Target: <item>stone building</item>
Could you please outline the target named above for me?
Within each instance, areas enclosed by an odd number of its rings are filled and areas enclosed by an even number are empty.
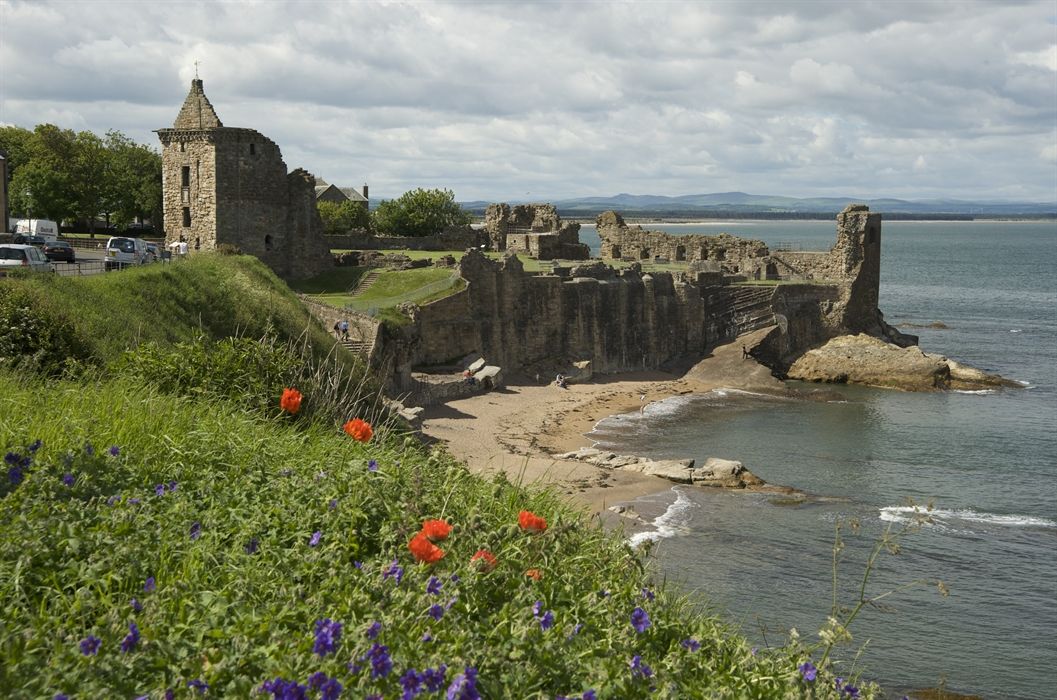
[[[203,82],[196,78],[172,127],[156,130],[162,144],[164,226],[167,244],[186,240],[191,251],[212,250],[225,243],[259,258],[281,277],[291,279],[311,276],[334,266],[315,203],[315,178],[301,168],[288,173],[278,145],[254,129],[225,127],[203,91]]]
[[[316,181],[315,194],[317,201],[326,201],[338,204],[348,201],[360,204],[365,209],[369,209],[368,187],[365,183],[362,188],[362,192],[358,191],[354,188],[340,188],[335,185],[329,184],[317,176]]]

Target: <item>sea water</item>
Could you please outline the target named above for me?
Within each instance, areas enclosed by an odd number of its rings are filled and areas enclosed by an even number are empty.
[[[884,222],[880,305],[888,321],[920,336],[921,347],[1022,382],[1026,388],[976,392],[911,393],[856,387],[836,387],[839,394],[825,401],[792,400],[729,390],[679,397],[650,405],[643,411],[602,420],[589,436],[611,451],[656,457],[735,458],[768,482],[793,486],[814,496],[801,506],[769,495],[678,487],[632,504],[649,525],[632,532],[633,541],[653,540],[656,564],[664,576],[740,626],[758,644],[781,644],[795,627],[804,640],[814,642],[832,607],[833,543],[838,522],[846,544],[837,566],[839,603],[853,605],[871,547],[888,527],[898,530],[927,508],[931,521],[901,540],[899,554],[881,553],[867,588],[871,596],[917,581],[922,583],[884,598],[882,607],[866,607],[850,628],[854,641],[837,654],[843,671],[859,670],[897,696],[902,690],[938,686],[991,698],[1052,698],[1057,692],[1057,222]],[[727,232],[805,250],[829,248],[836,239],[833,222],[768,222],[655,226],[676,233]],[[581,238],[597,248],[597,234],[586,226]],[[951,595],[943,597],[934,580],[943,580]]]

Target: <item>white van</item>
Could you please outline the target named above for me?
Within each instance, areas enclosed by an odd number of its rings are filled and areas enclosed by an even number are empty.
[[[18,234],[35,235],[44,238],[46,242],[53,242],[57,239],[60,232],[59,226],[57,222],[49,220],[37,219],[21,219],[16,221],[13,233]]]
[[[127,266],[144,264],[150,260],[146,242],[138,238],[116,236],[108,239],[105,251],[105,270],[121,269]]]

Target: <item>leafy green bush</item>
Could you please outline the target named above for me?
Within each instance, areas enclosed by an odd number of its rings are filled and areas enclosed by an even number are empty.
[[[79,336],[73,323],[60,312],[56,312],[49,304],[41,303],[13,281],[8,281],[0,287],[0,367],[15,368],[47,375],[57,375],[77,368],[79,364],[91,360],[86,342]]]
[[[406,193],[395,200],[383,201],[371,215],[371,225],[376,234],[386,236],[405,236],[420,237],[439,233],[450,227],[464,226],[470,223],[472,217],[454,200],[454,194],[451,190],[441,189],[424,190],[420,188]]]

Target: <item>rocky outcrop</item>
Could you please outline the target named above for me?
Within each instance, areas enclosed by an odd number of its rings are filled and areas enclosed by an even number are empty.
[[[748,470],[739,462],[710,457],[701,468],[695,468],[693,459],[663,460],[654,460],[632,455],[621,455],[592,448],[583,448],[555,456],[560,459],[582,461],[603,468],[634,472],[665,479],[677,483],[714,487],[738,489],[762,487],[767,484]]]
[[[974,390],[1006,386],[1018,386],[1015,382],[952,361],[940,355],[925,353],[916,347],[903,348],[865,334],[838,336],[819,348],[806,352],[789,367],[788,378],[815,382],[838,383],[851,383],[913,391],[929,391],[953,388]]]

